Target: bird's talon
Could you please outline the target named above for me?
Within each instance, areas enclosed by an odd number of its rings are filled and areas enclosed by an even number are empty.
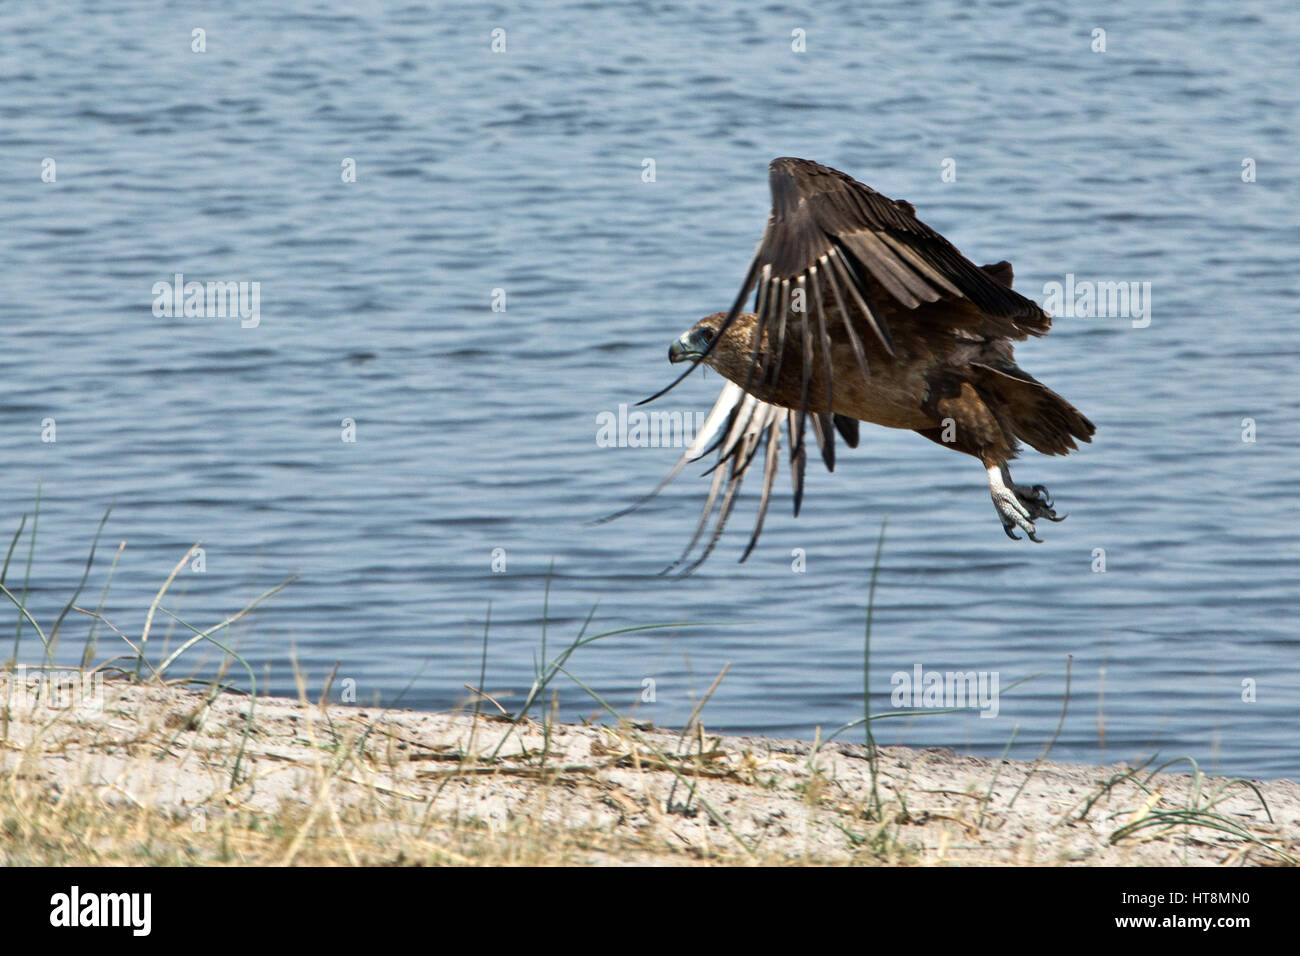
[[[1008,537],[1017,541],[1020,537],[1011,532],[1017,525],[1034,543],[1043,543],[1039,537],[1034,522],[1044,518],[1053,522],[1060,522],[1065,516],[1058,516],[1055,512],[1050,492],[1044,485],[1015,485],[1005,465],[989,467],[990,489],[995,507]]]

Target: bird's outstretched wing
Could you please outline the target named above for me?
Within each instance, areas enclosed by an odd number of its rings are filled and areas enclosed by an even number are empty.
[[[802,493],[805,426],[810,417],[827,466],[834,467],[834,429],[842,416],[809,414],[808,394],[815,361],[822,365],[827,408],[833,408],[832,335],[850,344],[860,375],[870,378],[866,343],[886,362],[895,357],[895,336],[913,334],[924,326],[953,328],[982,337],[1024,338],[1047,333],[1052,319],[1035,303],[1010,289],[1008,264],[982,268],[965,258],[948,240],[916,218],[912,204],[890,199],[839,171],[808,160],[784,157],[769,164],[772,213],[736,299],[705,353],[667,387],[644,401],[651,401],[674,387],[720,343],[752,291],[755,297],[750,378],[741,388],[728,384],[710,416],[712,422],[725,402],[729,405],[714,480],[693,548],[722,489],[722,465],[729,462],[728,479],[707,556],[734,504],[735,493],[760,444],[766,445],[764,490],[750,552],[761,528],[776,467],[780,420],[787,421],[797,514]],[[789,336],[801,361],[801,402],[790,410],[760,401],[778,379]],[[690,459],[709,452],[689,452],[664,482],[671,480]],[[759,348],[766,337],[775,347]]]
[[[807,160],[780,157],[769,165],[769,178],[773,201],[771,217],[756,256],[756,281],[767,286],[801,282],[813,290],[809,313],[829,306],[837,291],[847,291],[850,306],[842,318],[858,332],[872,333],[893,355],[891,332],[880,312],[905,317],[905,310],[916,310],[917,321],[937,319],[936,312],[950,311],[952,323],[976,332],[1019,339],[1048,332],[1051,317],[1037,305],[964,257],[949,241],[919,220],[911,203],[892,200],[843,173]],[[945,301],[947,309],[927,310],[924,306]]]
[[[1048,333],[1052,318],[1031,300],[1013,291],[992,269],[982,269],[963,256],[948,240],[916,218],[914,206],[902,200],[892,200],[841,172],[809,160],[785,157],[770,162],[769,179],[773,205],[769,221],[741,288],[713,345],[741,312],[746,296],[755,291],[756,345],[761,331],[772,330],[779,344],[789,332],[805,345],[805,382],[810,375],[813,334],[819,339],[823,358],[829,361],[827,334],[840,322],[866,375],[866,360],[860,344],[868,336],[875,338],[889,355],[894,355],[893,335],[888,319],[940,323],[977,333],[1019,339]],[[697,359],[688,370],[646,402],[658,397],[681,381],[703,359]],[[791,311],[792,293],[800,289],[804,310]]]

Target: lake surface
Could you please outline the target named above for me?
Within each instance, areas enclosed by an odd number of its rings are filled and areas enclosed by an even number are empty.
[[[828,4],[811,13],[775,4],[506,5],[301,4],[295,13],[240,0],[204,16],[147,3],[0,6],[0,203],[4,285],[0,401],[4,544],[29,515],[5,582],[22,587],[38,485],[41,503],[27,603],[46,631],[78,586],[99,518],[114,505],[79,605],[96,607],[119,543],[124,541],[102,614],[135,641],[154,595],[191,544],[203,542],[202,572],[186,565],[161,603],[188,623],[208,628],[292,574],[300,578],[224,633],[254,669],[260,690],[294,694],[295,665],[314,696],[330,672],[361,701],[438,709],[462,706],[475,683],[490,605],[486,690],[517,707],[542,653],[544,592],[552,564],[546,656],[574,637],[595,605],[589,633],[666,622],[717,622],[612,637],[576,651],[567,668],[621,711],[679,727],[725,665],[731,666],[702,713],[709,730],[811,737],[862,715],[864,619],[876,536],[888,516],[871,632],[872,711],[889,711],[893,673],[976,671],[1000,676],[999,710],[876,721],[881,741],[1036,756],[1058,727],[1070,658],[1069,707],[1052,757],[1088,762],[1193,756],[1204,769],[1256,777],[1300,777],[1298,296],[1300,17],[1291,3],[1111,6],[1092,14],[1029,3]],[[676,448],[601,446],[596,421],[668,383],[667,344],[700,317],[730,305],[768,214],[767,162],[784,154],[819,159],[916,208],[977,262],[1013,261],[1018,289],[1042,302],[1049,282],[1150,282],[1149,323],[1123,315],[1059,317],[1051,336],[1017,346],[1022,365],[1078,405],[1098,426],[1095,442],[1064,460],[1025,453],[1016,478],[1048,485],[1070,520],[1044,528],[1042,546],[1003,537],[979,465],[910,433],[868,426],[831,476],[811,463],[803,514],[793,519],[785,474],[756,552],[740,566],[758,489],[753,478],[717,552],[692,578],[658,577],[689,539],[708,483],[695,465],[650,506],[607,525],[590,523],[645,494],[678,458]],[[259,283],[258,322],[156,311],[154,285],[184,280]],[[722,380],[699,372],[651,408],[692,414],[710,407]],[[59,632],[57,660],[79,659],[91,620],[73,611]],[[594,700],[560,677],[560,717],[598,715]],[[149,647],[176,646],[189,632],[159,611]],[[210,675],[221,654],[192,649],[171,673]],[[40,641],[25,625],[18,660],[40,661]],[[130,651],[101,625],[99,659]]]

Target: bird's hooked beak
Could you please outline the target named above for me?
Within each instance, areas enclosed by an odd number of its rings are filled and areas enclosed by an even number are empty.
[[[714,330],[706,327],[700,326],[688,330],[684,333],[670,345],[668,356],[671,363],[679,363],[702,358],[705,352],[713,338]]]

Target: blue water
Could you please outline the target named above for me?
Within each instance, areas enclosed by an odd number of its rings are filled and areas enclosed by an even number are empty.
[[[1297,635],[1297,250],[1300,17],[1291,3],[1142,4],[1060,12],[1057,4],[956,2],[818,5],[549,3],[524,12],[503,5],[301,4],[292,10],[238,0],[210,13],[140,2],[0,6],[0,253],[3,257],[0,435],[4,488],[0,547],[29,515],[5,583],[22,586],[37,489],[41,496],[28,606],[47,631],[79,582],[98,519],[114,504],[80,606],[95,607],[119,542],[125,542],[102,613],[135,641],[152,597],[187,548],[202,540],[205,571],[183,570],[162,604],[192,625],[210,627],[289,575],[301,577],[227,632],[266,690],[293,694],[295,665],[316,694],[333,665],[363,701],[451,709],[477,684],[485,619],[491,605],[486,690],[518,706],[541,650],[543,594],[552,562],[548,656],[597,605],[590,632],[679,620],[721,623],[613,637],[577,651],[569,669],[618,708],[666,726],[682,723],[724,665],[731,667],[702,713],[710,730],[812,737],[862,713],[862,635],[874,542],[888,516],[872,633],[872,709],[887,710],[894,671],[997,671],[1003,692],[996,719],[965,713],[876,722],[880,740],[993,754],[1037,755],[1057,726],[1072,656],[1069,707],[1053,757],[1097,762],[1192,755],[1207,769],[1257,777],[1300,776],[1300,639]],[[678,457],[674,448],[599,447],[596,420],[668,383],[667,344],[698,318],[730,304],[768,213],[766,163],[781,154],[819,159],[901,199],[977,261],[1012,260],[1020,289],[1042,301],[1045,282],[1078,280],[1151,282],[1151,318],[1059,318],[1050,337],[1018,346],[1022,365],[1075,402],[1099,427],[1095,442],[1065,460],[1026,453],[1016,477],[1048,485],[1070,520],[1046,527],[1041,547],[1002,536],[979,465],[910,433],[869,426],[832,476],[811,465],[803,514],[793,519],[784,475],[756,553],[738,566],[755,500],[752,486],[717,554],[685,581],[655,576],[686,544],[708,483],[693,467],[652,506],[607,525],[588,523],[644,494]],[[155,316],[153,285],[180,273],[190,280],[259,282],[261,320]],[[691,413],[711,405],[721,380],[699,372],[654,407]],[[73,611],[59,632],[58,660],[79,658],[91,620]],[[560,716],[596,715],[595,701],[561,678]],[[149,647],[175,646],[188,632],[159,612]],[[221,654],[194,648],[172,672],[210,674]],[[27,624],[18,658],[38,662],[41,644]],[[129,649],[101,625],[100,660]],[[191,51],[193,28],[206,30],[206,53]],[[791,51],[793,29],[806,31],[807,52]]]

